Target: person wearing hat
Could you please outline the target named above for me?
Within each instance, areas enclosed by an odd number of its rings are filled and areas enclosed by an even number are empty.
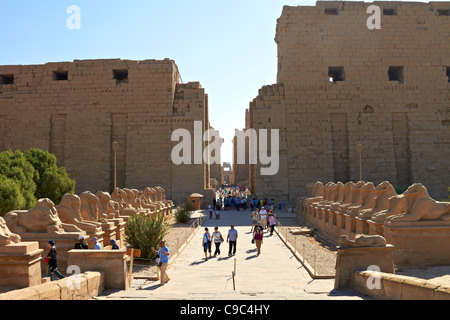
[[[48,246],[50,249],[47,255],[46,260],[48,260],[48,273],[50,276],[51,281],[53,281],[53,274],[54,274],[60,279],[62,279],[66,277],[62,275],[57,268],[57,251],[55,245],[55,241],[51,240],[49,241],[48,242]]]
[[[112,250],[118,250],[120,249],[118,245],[117,246],[117,242],[113,239],[110,239],[110,243],[112,247]]]
[[[91,240],[91,242],[95,242],[94,244],[94,248],[92,249],[97,250],[102,250],[102,247],[100,243],[99,243],[97,238],[95,237],[94,236]]]
[[[88,245],[85,241],[85,239],[83,235],[81,235],[80,234],[78,243],[75,244],[74,249],[79,250],[86,250],[88,249]]]

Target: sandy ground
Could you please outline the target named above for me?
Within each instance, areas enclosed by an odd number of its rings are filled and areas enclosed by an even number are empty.
[[[322,275],[332,275],[335,273],[336,255],[337,251],[334,246],[321,240],[313,235],[292,235],[288,230],[288,241],[293,245],[295,244],[298,252],[303,256],[311,267],[314,267],[314,256],[316,259],[317,274]],[[166,238],[167,243],[169,248],[176,251],[177,245],[180,246],[185,242],[187,231],[187,237],[194,231],[190,226],[196,220],[192,218],[189,223],[183,224],[171,222],[171,227]],[[136,261],[133,267],[133,274],[135,277],[144,276],[153,276],[157,273],[157,268],[154,261]],[[280,232],[286,237],[286,229],[303,226],[294,218],[278,218],[281,225]]]
[[[314,267],[314,261],[316,261],[316,269],[318,275],[335,275],[335,270],[337,250],[336,247],[331,244],[324,241],[313,234],[309,235],[292,235],[288,230],[297,227],[305,227],[299,223],[297,219],[293,218],[279,218],[278,220],[281,224],[280,232],[286,238],[286,228],[287,230],[287,238],[290,244],[296,247],[298,252],[313,269]]]

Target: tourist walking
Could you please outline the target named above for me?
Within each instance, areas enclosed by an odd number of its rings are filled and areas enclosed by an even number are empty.
[[[253,238],[255,242],[257,250],[257,256],[259,256],[261,252],[261,246],[263,242],[263,238],[264,230],[259,221],[257,224],[257,225],[254,230],[253,234]]]
[[[256,210],[254,212],[253,210],[251,216],[252,222],[252,226],[251,231],[252,233],[257,224],[259,219],[258,211]]]
[[[48,273],[50,276],[51,281],[53,281],[53,275],[55,274],[57,278],[62,279],[66,277],[62,275],[57,268],[57,252],[55,244],[55,241],[52,240],[48,241],[48,246],[50,249],[45,260],[48,261]]]
[[[210,219],[212,219],[213,208],[211,204],[208,206],[208,207]]]
[[[261,221],[261,226],[264,228],[268,227],[267,226],[267,211],[266,211],[264,206],[263,205],[259,213],[259,214]]]
[[[221,254],[220,249],[220,245],[223,243],[224,239],[221,233],[218,229],[218,227],[215,227],[215,230],[212,235],[213,236],[213,240],[215,245],[215,249],[214,256],[220,255]]]
[[[274,229],[277,223],[276,220],[275,213],[274,215],[272,211],[269,217],[270,234],[271,235],[273,235]]]
[[[231,256],[236,254],[236,250],[238,234],[237,230],[234,227],[234,225],[231,225],[230,228],[229,233],[228,231],[227,241],[229,244],[229,249],[228,256]]]
[[[203,249],[204,247],[205,261],[207,261],[208,260],[207,253],[209,250],[209,258],[211,258],[211,235],[208,228],[205,228],[205,233],[203,234],[202,243]]]
[[[220,219],[220,214],[221,208],[218,204],[215,209],[215,217],[216,219]]]
[[[163,239],[160,243],[160,248],[157,254],[157,262],[160,273],[160,285],[162,286],[166,284],[166,283],[170,281],[170,279],[167,273],[167,269],[169,262],[170,251],[166,244],[164,240]],[[153,253],[156,250],[152,247]]]

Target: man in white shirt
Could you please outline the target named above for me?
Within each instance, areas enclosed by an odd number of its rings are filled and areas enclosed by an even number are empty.
[[[264,206],[263,206],[259,213],[261,221],[261,226],[264,228],[268,227],[267,226],[267,211],[266,211]]]
[[[231,229],[229,230],[227,238],[227,242],[229,242],[229,251],[228,255],[231,256],[236,254],[236,246],[238,235],[238,234],[237,230],[234,229],[234,225],[231,225]]]

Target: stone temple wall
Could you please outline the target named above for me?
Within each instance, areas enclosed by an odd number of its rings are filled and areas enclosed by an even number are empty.
[[[275,176],[258,176],[260,165],[251,166],[250,171],[252,186],[258,193],[288,199],[292,206],[297,198],[306,194],[306,185],[316,181],[355,181],[360,180],[358,144],[362,144],[363,179],[379,183],[387,179],[396,187],[405,187],[415,182],[420,182],[428,186],[430,194],[437,199],[445,198],[450,181],[450,24],[450,2],[415,3],[409,2],[358,2],[318,1],[315,6],[284,7],[282,14],[278,20],[275,40],[278,46],[278,80],[276,85],[264,87],[250,106],[250,128],[279,128],[281,141],[280,172]],[[371,15],[366,9],[371,5],[378,5],[381,13],[381,29],[368,29],[367,21]],[[279,185],[287,185],[287,191]]]
[[[0,66],[0,150],[25,150],[34,147],[52,152],[57,156],[58,164],[65,166],[71,177],[76,179],[77,192],[87,190],[112,190],[114,185],[113,154],[112,142],[118,142],[117,163],[117,186],[123,188],[144,188],[149,185],[159,185],[165,189],[167,198],[176,201],[187,201],[187,196],[193,192],[204,193],[208,181],[206,165],[190,166],[191,178],[186,179],[184,172],[172,164],[171,151],[176,142],[171,142],[171,134],[175,128],[185,128],[192,132],[194,121],[203,121],[203,128],[209,128],[207,108],[207,95],[199,83],[180,84],[178,68],[171,59],[137,61],[109,59],[105,60],[81,60],[33,65]]]

